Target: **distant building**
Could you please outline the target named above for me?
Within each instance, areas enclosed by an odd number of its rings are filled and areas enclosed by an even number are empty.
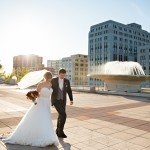
[[[146,75],[150,75],[150,43],[149,45],[145,45],[138,48],[138,60],[137,58],[138,62],[139,63],[141,64],[144,71]]]
[[[142,29],[141,25],[135,23],[127,24],[127,25],[117,22],[111,20],[91,26],[90,29],[88,37],[88,57],[89,73],[93,72],[95,68],[95,66],[97,66],[110,61],[137,61],[137,55],[138,47],[143,46],[147,44],[150,44],[150,33]],[[99,84],[100,82],[94,79],[89,79],[89,84],[92,85]]]
[[[54,70],[54,76],[57,76],[58,74],[58,72],[61,67],[61,60],[47,60],[47,67],[53,68]]]
[[[62,58],[62,68],[66,69],[67,73],[67,77],[70,81],[72,86],[73,85],[86,85],[88,84],[88,80],[87,76],[88,72],[88,60],[87,55],[79,54],[75,54],[77,55],[72,55],[69,57]]]
[[[62,68],[63,68],[67,71],[66,78],[68,78],[70,81],[72,85],[72,79],[73,81],[72,76],[73,75],[72,72],[73,66],[72,62],[71,57],[66,57],[62,58]]]
[[[26,68],[30,70],[31,71],[39,70],[37,69],[40,67],[44,67],[43,63],[42,65],[43,59],[43,58],[33,54],[29,55],[22,55],[14,56],[13,59],[13,69],[16,70],[23,68]]]

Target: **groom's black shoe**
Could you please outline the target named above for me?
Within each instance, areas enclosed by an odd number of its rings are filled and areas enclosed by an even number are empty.
[[[63,138],[67,138],[67,137],[63,132]]]
[[[63,132],[62,134],[56,133],[58,137],[63,138],[67,138],[67,137]]]
[[[58,134],[57,136],[60,138],[67,138],[67,136],[65,134],[61,135]]]

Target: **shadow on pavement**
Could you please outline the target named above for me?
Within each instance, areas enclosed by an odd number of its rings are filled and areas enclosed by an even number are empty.
[[[59,139],[60,145],[63,147],[61,149],[67,150],[71,150],[71,146],[70,143],[65,142],[63,139]]]
[[[12,144],[5,144],[6,148],[6,150],[58,150],[58,148],[54,146],[41,147],[27,146],[20,145],[14,144],[16,145]]]
[[[4,146],[6,149],[7,150],[58,150],[58,147],[53,146],[55,145],[45,147],[41,147],[27,146],[15,144],[5,144],[2,142],[1,142]],[[62,149],[67,150],[71,150],[71,145],[68,143],[64,141],[62,140],[64,139],[59,139],[61,149],[64,150]]]

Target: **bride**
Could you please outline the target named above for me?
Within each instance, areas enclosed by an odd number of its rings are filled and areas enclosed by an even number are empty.
[[[44,75],[45,81],[41,82],[37,87],[37,91],[41,94],[40,95],[37,99],[37,104],[35,105],[33,104],[22,119],[14,131],[8,138],[4,139],[3,140],[4,143],[16,144],[25,145],[29,145],[33,146],[44,147],[49,145],[53,145],[57,146],[59,145],[59,141],[57,136],[55,132],[53,127],[50,106],[50,97],[52,92],[51,83],[52,75],[50,72],[46,72]]]

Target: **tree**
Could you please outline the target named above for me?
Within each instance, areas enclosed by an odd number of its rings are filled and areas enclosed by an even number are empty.
[[[13,76],[12,72],[11,74],[5,75],[5,81],[4,81],[7,85],[9,83]]]
[[[5,76],[5,72],[3,71],[3,67],[0,63],[0,77],[4,77]]]
[[[25,76],[28,72],[29,74],[29,69],[27,68],[19,68],[21,69],[14,70],[13,73],[17,78],[17,81],[20,81],[24,75]]]

